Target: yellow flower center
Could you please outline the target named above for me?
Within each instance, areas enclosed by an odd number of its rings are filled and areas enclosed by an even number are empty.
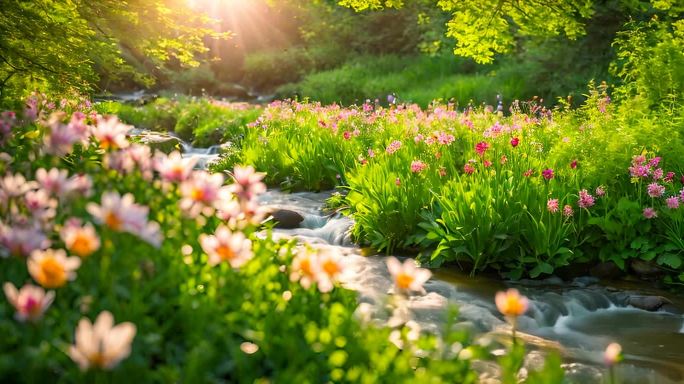
[[[328,259],[323,263],[322,267],[325,272],[328,276],[334,277],[336,275],[341,271],[337,263],[336,263],[332,260]]]
[[[93,253],[96,247],[95,240],[93,237],[86,234],[83,230],[79,230],[76,234],[68,248],[72,252],[77,255],[81,257],[86,257]]]
[[[311,276],[313,275],[313,271],[311,263],[311,260],[308,258],[304,258],[306,259],[301,260],[299,267],[304,274]]]
[[[105,355],[101,352],[99,351],[92,354],[88,357],[88,359],[91,363],[91,365],[101,368],[104,368],[106,364],[106,360]]]
[[[111,138],[107,136],[100,139],[100,148],[105,150],[112,149],[116,149],[113,141],[112,138]]]
[[[519,316],[525,313],[525,309],[520,299],[515,296],[509,295],[506,300],[506,307],[503,315],[512,316]]]
[[[120,217],[113,212],[112,213],[111,211],[107,213],[104,221],[107,226],[116,231],[120,231],[121,230],[123,226],[123,222]]]
[[[195,201],[200,201],[198,202],[204,201],[205,197],[205,191],[199,188],[193,188],[190,195],[191,199]]]
[[[408,274],[404,273],[399,273],[396,278],[396,282],[397,286],[401,289],[409,289],[414,280],[414,277]]]
[[[57,288],[63,286],[67,280],[67,273],[63,264],[61,263],[53,257],[47,257],[40,261],[40,274],[36,278],[40,284],[47,288]]]
[[[230,260],[234,258],[235,258],[236,254],[233,250],[233,249],[228,246],[224,245],[220,245],[216,248],[215,252],[224,260]]]

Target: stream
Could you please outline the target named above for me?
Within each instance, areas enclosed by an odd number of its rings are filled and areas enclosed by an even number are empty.
[[[526,343],[529,352],[523,370],[542,367],[545,352],[556,349],[563,357],[567,380],[572,383],[604,383],[603,351],[611,341],[622,344],[625,360],[615,368],[619,383],[684,383],[684,299],[640,284],[602,281],[592,277],[579,277],[568,283],[554,277],[544,280],[511,282],[483,277],[471,277],[452,269],[433,269],[433,277],[425,284],[426,294],[411,296],[406,303],[409,318],[418,323],[423,331],[438,332],[442,329],[446,312],[453,305],[459,309],[458,325],[468,328],[477,342],[494,346],[494,353],[502,353],[502,342],[510,333],[510,327],[498,312],[494,303],[495,292],[514,286],[530,299],[530,311],[519,319],[519,335]],[[366,255],[367,251],[353,244],[349,233],[354,220],[341,214],[327,215],[322,209],[331,192],[317,193],[286,193],[270,189],[260,197],[260,204],[276,210],[283,209],[299,213],[304,219],[296,229],[274,229],[273,237],[294,237],[303,242],[326,248],[345,256],[351,271],[342,283],[345,287],[359,292],[359,302],[369,309],[373,320],[380,323],[387,322],[389,316],[385,309],[392,283],[383,255]],[[627,300],[634,295],[664,296],[673,302],[665,310],[651,312],[628,305]],[[186,144],[184,156],[199,158],[198,169],[217,157],[218,147],[195,149]],[[480,382],[499,383],[496,364],[478,361],[474,366],[481,373]]]

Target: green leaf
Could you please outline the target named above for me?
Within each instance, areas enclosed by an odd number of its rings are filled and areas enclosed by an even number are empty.
[[[682,264],[682,260],[680,256],[676,254],[672,254],[668,253],[662,255],[658,257],[657,262],[660,265],[666,265],[670,267],[675,269],[679,268]]]

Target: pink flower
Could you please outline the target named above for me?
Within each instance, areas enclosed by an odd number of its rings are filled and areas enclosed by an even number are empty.
[[[476,152],[481,156],[484,156],[485,152],[490,148],[490,145],[486,142],[482,141],[482,142],[477,143],[475,147]]]
[[[679,193],[679,195],[680,201],[684,203],[684,188],[682,188]]]
[[[62,156],[72,151],[74,143],[84,140],[85,135],[73,128],[81,125],[74,125],[83,123],[72,119],[72,123],[68,124],[63,124],[61,121],[64,115],[65,114],[56,112],[51,115],[47,123],[50,132],[44,136],[44,148],[47,153],[57,156]]]
[[[566,217],[572,217],[574,213],[573,208],[569,205],[565,205],[563,209],[563,215]]]
[[[649,167],[648,166],[640,165],[635,165],[630,167],[629,168],[630,174],[632,177],[643,178],[647,177],[650,173],[651,171]]]
[[[643,214],[644,218],[648,219],[652,219],[658,217],[657,212],[654,208],[650,207],[648,207],[643,209]]]
[[[517,137],[513,137],[510,141],[511,146],[515,148],[516,147],[519,145],[519,138]]]
[[[440,132],[439,131],[437,141],[438,139],[439,144],[444,145],[449,145],[455,140],[454,136],[445,132]]]
[[[465,174],[471,175],[472,174],[475,172],[475,167],[470,163],[466,163],[464,166],[464,170]]]
[[[368,153],[368,157],[370,158],[374,158],[375,157],[375,153],[374,152],[370,147],[367,152]]]
[[[418,268],[415,261],[412,259],[406,259],[403,264],[396,257],[388,257],[386,260],[386,264],[393,280],[395,289],[400,292],[410,292],[408,291],[424,292],[423,284],[429,280],[432,274],[429,270],[422,268]]]
[[[190,175],[197,161],[197,158],[183,158],[180,152],[175,151],[166,156],[158,156],[155,162],[155,168],[159,173],[163,180],[171,182],[181,182],[187,179]]]
[[[188,179],[181,183],[180,190],[182,198],[179,203],[182,210],[191,217],[195,217],[202,213],[206,215],[211,215],[214,211],[214,205],[221,199],[226,198],[230,198],[231,188],[227,186],[223,188],[224,176],[218,173],[210,174],[204,171],[198,171],[193,173]]]
[[[252,244],[250,240],[246,238],[242,232],[232,232],[228,227],[221,225],[216,230],[214,235],[201,234],[199,238],[200,245],[209,257],[208,262],[210,265],[214,266],[222,262],[228,262],[232,268],[239,268],[253,257]]]
[[[0,223],[0,243],[6,250],[9,255],[27,257],[35,250],[42,250],[48,248],[51,243],[43,232],[38,227],[8,227]]]
[[[484,167],[487,168],[491,166],[492,164],[492,162],[488,160],[484,160],[483,163]]]
[[[586,189],[584,189],[579,192],[579,199],[578,204],[580,208],[588,208],[594,205],[595,204],[595,200],[593,196],[592,195],[588,193]]]
[[[6,282],[3,286],[4,292],[9,302],[16,309],[15,318],[21,322],[29,321],[34,322],[40,320],[45,312],[53,302],[55,295],[54,291],[47,292],[42,288],[28,283],[18,290],[13,284]]]
[[[98,141],[101,148],[105,150],[111,150],[122,149],[128,147],[129,143],[126,136],[133,127],[120,123],[116,116],[110,116],[112,117],[105,118],[99,117],[97,121],[97,126],[92,129],[92,134]]]
[[[416,144],[422,141],[423,141],[424,137],[422,134],[419,134],[414,137],[414,141]]]
[[[661,197],[665,192],[665,187],[660,185],[659,184],[654,182],[654,183],[649,184],[647,187],[647,192],[650,197],[654,198]]]
[[[529,177],[533,175],[534,171],[531,169],[529,169],[523,173],[524,178],[525,177]]]
[[[573,160],[570,164],[570,168],[572,169],[576,169],[578,164],[578,161],[577,160]]]
[[[266,191],[266,186],[262,181],[265,175],[264,173],[259,173],[251,166],[242,167],[240,166],[235,166],[233,173],[233,178],[234,182],[229,186],[229,190],[242,201],[247,201],[251,200],[260,194]]]
[[[661,157],[653,157],[649,162],[649,166],[652,167],[656,167],[658,166],[660,161],[661,161]]]
[[[679,197],[675,196],[671,196],[666,199],[666,203],[669,209],[678,209],[680,204]]]
[[[346,141],[347,140],[351,139],[352,133],[348,131],[344,131],[343,133],[343,137]]]
[[[549,199],[547,202],[547,208],[549,212],[554,213],[558,212],[559,208],[559,203],[558,199]]]
[[[652,176],[653,180],[658,180],[662,178],[663,178],[663,176],[664,172],[662,168],[657,168],[659,169],[654,170]]]
[[[672,182],[675,176],[675,173],[670,171],[669,173],[668,171],[663,181],[667,183]]]
[[[623,360],[622,351],[622,347],[617,343],[611,343],[606,349],[604,353],[604,363],[610,367],[618,363]]]
[[[135,203],[133,195],[129,193],[122,196],[117,192],[103,192],[101,199],[101,205],[94,203],[89,203],[86,207],[87,211],[91,214],[96,222],[101,225],[105,225],[112,230],[120,232],[127,232],[139,237],[153,246],[158,248],[161,245],[162,237],[159,224],[152,221],[148,221],[148,216],[149,208]]]
[[[439,173],[440,177],[443,177],[447,175],[447,171],[445,167],[441,166],[440,166],[438,170],[438,175]]]
[[[52,194],[58,197],[63,197],[68,191],[69,186],[68,171],[55,168],[53,168],[48,171],[42,168],[37,170],[36,175],[36,179],[42,188],[43,188]]]
[[[633,157],[632,163],[636,165],[641,165],[646,161],[646,157],[643,155],[639,155]]]
[[[595,193],[598,197],[602,197],[606,194],[605,189],[603,186],[598,186],[595,191]]]
[[[507,163],[508,159],[507,159],[506,155],[502,155],[500,159],[500,162],[502,165]]]
[[[396,186],[400,186],[401,184],[400,178],[398,176],[395,180],[395,184]]]
[[[542,176],[547,180],[553,179],[554,177],[554,171],[551,169],[546,169],[542,171]]]
[[[427,166],[425,163],[419,160],[413,160],[410,167],[412,172],[415,173],[419,173],[424,170]]]
[[[393,154],[394,153],[401,148],[402,144],[401,141],[395,140],[390,143],[390,145],[386,148],[386,152],[389,154]]]

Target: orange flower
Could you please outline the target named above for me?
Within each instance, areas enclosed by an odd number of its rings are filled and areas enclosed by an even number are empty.
[[[525,296],[521,296],[517,289],[511,288],[504,292],[502,291],[497,293],[495,299],[496,305],[499,311],[505,316],[515,318],[525,313],[528,309],[529,305],[529,301]]]
[[[60,249],[56,250],[50,249],[43,251],[38,250],[33,251],[27,262],[29,273],[39,284],[46,288],[58,288],[64,286],[67,281],[74,280],[76,276],[75,270],[79,268],[81,261],[78,257],[67,257],[66,252]]]

